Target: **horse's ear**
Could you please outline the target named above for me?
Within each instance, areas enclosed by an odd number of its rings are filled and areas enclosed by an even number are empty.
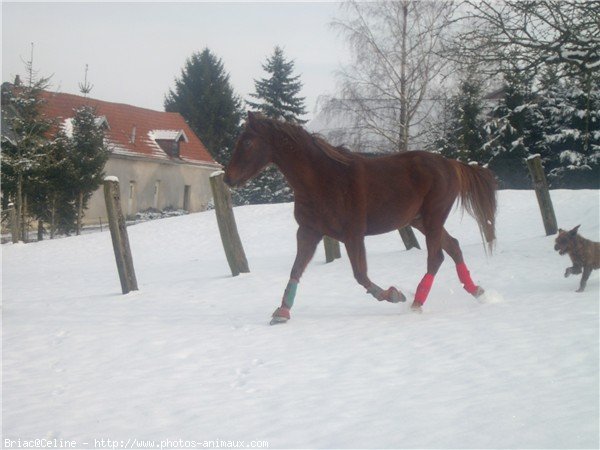
[[[580,225],[577,225],[577,226],[568,232],[572,235],[573,235],[577,234],[578,228],[579,230]]]
[[[253,112],[248,110],[247,121],[249,125],[253,125],[256,121],[256,113]]]

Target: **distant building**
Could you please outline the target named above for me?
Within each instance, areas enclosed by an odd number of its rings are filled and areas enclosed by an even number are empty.
[[[150,209],[162,210],[172,208],[196,212],[205,210],[212,197],[208,175],[222,167],[214,161],[201,141],[194,133],[179,113],[164,112],[151,110],[124,104],[107,102],[70,94],[43,92],[45,102],[42,113],[52,119],[68,134],[71,130],[74,111],[85,104],[95,108],[98,124],[105,129],[105,137],[111,153],[104,170],[107,176],[117,176],[120,182],[122,209],[127,216],[133,216],[138,212]],[[98,223],[99,219],[106,220],[106,211],[103,192],[100,188],[90,199],[83,223]]]

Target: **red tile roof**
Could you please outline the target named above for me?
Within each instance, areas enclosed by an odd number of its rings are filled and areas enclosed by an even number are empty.
[[[143,157],[152,159],[185,162],[195,164],[217,164],[210,155],[204,145],[188,125],[179,113],[163,112],[146,109],[129,105],[109,102],[63,93],[44,92],[43,97],[46,101],[42,109],[43,114],[52,119],[58,119],[59,126],[63,126],[67,120],[74,116],[74,110],[84,105],[95,107],[97,116],[105,116],[109,127],[105,135],[114,154]],[[158,134],[167,135],[169,130],[175,136],[182,130],[187,139],[180,139],[180,158],[172,158],[163,151],[153,138]]]

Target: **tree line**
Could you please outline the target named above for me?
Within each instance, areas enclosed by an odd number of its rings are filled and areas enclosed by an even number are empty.
[[[366,152],[385,153],[420,148],[468,162],[473,161],[492,167],[504,188],[530,188],[524,159],[533,154],[540,154],[553,187],[598,188],[600,181],[600,26],[600,3],[586,0],[547,1],[543,0],[515,1],[500,0],[428,1],[399,0],[395,2],[344,2],[342,14],[332,23],[351,46],[353,61],[339,72],[340,90],[333,96],[322,98],[322,109],[332,121],[327,134],[332,140]]]
[[[501,187],[521,189],[531,187],[525,161],[532,154],[540,154],[550,185],[555,188],[600,188],[600,76],[590,73],[574,73],[562,65],[544,68],[539,74],[523,70],[504,70],[503,81],[494,107],[486,107],[484,96],[484,80],[476,73],[470,73],[461,80],[455,94],[448,98],[444,108],[444,118],[433,128],[431,148],[450,158],[455,158],[466,162],[473,161],[488,165],[498,177]]]
[[[261,66],[266,73],[265,77],[254,81],[256,91],[250,94],[251,99],[245,101],[234,92],[221,59],[207,48],[192,55],[186,62],[179,77],[175,80],[175,87],[168,92],[164,102],[165,110],[171,112],[179,112],[186,120],[192,129],[200,138],[216,161],[224,165],[228,162],[247,109],[258,111],[270,118],[301,124],[307,123],[302,117],[306,114],[304,102],[305,98],[300,96],[302,85],[299,75],[294,75],[294,61],[287,59],[282,48],[276,45],[273,52]],[[291,201],[293,197],[291,189],[277,168],[271,165],[245,187],[234,191],[233,196],[236,204],[273,203]]]
[[[419,148],[492,168],[504,188],[529,188],[525,158],[540,153],[552,187],[600,188],[600,39],[600,5],[597,1],[495,0],[401,0],[393,2],[363,2],[352,0],[344,2],[332,25],[348,43],[352,54],[351,63],[337,72],[338,93],[319,98],[320,115],[328,121],[322,132],[334,144],[343,144],[355,151],[371,153],[401,152]],[[109,151],[93,110],[86,106],[75,112],[70,134],[40,115],[41,93],[47,87],[48,79],[34,80],[32,67],[28,67],[28,81],[2,90],[3,130],[5,121],[12,132],[2,134],[2,173],[3,212],[12,201],[21,231],[27,215],[50,225],[50,234],[78,232],[87,201],[99,184]],[[246,101],[235,93],[222,60],[207,47],[189,57],[163,100],[166,111],[180,112],[217,162],[227,165],[247,109],[258,111],[271,118],[304,124],[306,112],[300,76],[294,73],[294,63],[278,45],[262,65],[266,77],[254,80],[255,90]],[[291,201],[293,193],[276,167],[270,167],[245,187],[233,193],[236,204]]]
[[[102,123],[94,108],[85,104],[73,111],[73,118],[62,124],[43,115],[44,94],[50,83],[50,78],[37,78],[31,60],[26,63],[27,81],[23,83],[18,75],[13,83],[2,84],[2,221],[11,226],[14,241],[27,241],[32,219],[38,223],[38,240],[42,240],[48,227],[50,238],[58,234],[80,234],[87,204],[93,193],[101,185],[104,174],[103,169],[110,153],[109,143],[105,139]],[[207,48],[189,57],[174,87],[165,97],[165,110],[180,112],[201,139],[216,161],[226,165],[239,132],[244,112],[242,100],[235,94],[221,60]],[[270,117],[304,123],[301,116],[305,114],[304,99],[298,95],[302,87],[298,76],[293,75],[294,62],[286,60],[281,47],[275,47],[273,54],[262,67],[272,76],[255,82],[257,91],[246,105]],[[235,193],[238,204],[290,201],[292,196],[291,190],[278,170],[272,166],[246,188]],[[87,80],[80,85],[80,91],[85,97],[92,90]]]
[[[335,144],[343,144],[355,151],[378,154],[423,149],[461,160],[489,166],[496,174],[502,188],[530,188],[525,159],[533,154],[540,154],[552,187],[579,188],[600,188],[600,24],[600,3],[592,1],[497,0],[402,0],[391,2],[363,2],[352,0],[343,3],[339,15],[330,24],[347,42],[352,52],[352,62],[337,72],[338,92],[319,98],[320,115],[327,119],[322,133]],[[304,111],[299,76],[293,76],[293,62],[286,60],[281,49],[277,47],[263,67],[269,76],[255,82],[256,92],[245,102],[233,93],[221,61],[207,49],[191,57],[165,102],[166,109],[181,112],[219,162],[226,163],[234,143],[243,108],[257,110],[268,116],[301,124]],[[275,168],[270,168],[246,188],[235,193],[238,204],[290,201],[291,192]],[[215,122],[221,110],[214,98],[223,92],[229,101],[228,126]],[[228,88],[211,90],[213,71]],[[213,141],[214,132],[228,139]],[[189,112],[189,104],[194,103],[199,111]],[[208,85],[204,92],[193,86]]]
[[[104,139],[104,132],[97,119],[95,111],[90,105],[84,105],[74,111],[68,127],[43,115],[42,108],[44,101],[42,94],[49,84],[49,78],[36,79],[33,72],[32,63],[27,62],[28,81],[23,83],[17,75],[14,84],[4,83],[1,90],[3,126],[2,141],[2,201],[3,221],[11,223],[13,242],[22,241],[27,242],[31,218],[38,223],[38,240],[42,240],[46,231],[44,224],[48,224],[51,239],[58,233],[69,235],[73,233],[80,234],[84,212],[90,197],[102,182],[104,166],[108,158],[109,149]]]

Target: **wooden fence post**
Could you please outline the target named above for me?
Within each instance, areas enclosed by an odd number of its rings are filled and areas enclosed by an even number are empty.
[[[138,289],[127,231],[125,219],[122,212],[121,206],[119,180],[115,177],[108,177],[104,178],[104,193],[109,225],[117,267],[123,294]]]
[[[218,171],[211,174],[210,181],[214,202],[217,221],[221,238],[228,263],[232,272],[232,276],[236,276],[242,273],[248,273],[250,272],[245,254],[237,228],[233,211],[230,191],[223,181],[224,171]]]
[[[19,243],[19,229],[18,216],[15,203],[11,203],[7,206],[9,206],[10,214],[10,222],[12,239],[12,243]]]
[[[399,230],[400,235],[407,250],[414,248],[420,249],[420,246],[417,240],[413,230],[409,225],[408,225],[400,229]]]
[[[535,190],[543,221],[546,233],[547,236],[556,234],[558,230],[556,218],[552,203],[546,178],[541,162],[541,156],[537,154],[529,157],[526,161],[532,180],[533,186]]]
[[[340,242],[328,236],[324,236],[323,242],[325,250],[326,262],[327,263],[333,262],[336,258],[337,259],[341,258],[340,246]]]

